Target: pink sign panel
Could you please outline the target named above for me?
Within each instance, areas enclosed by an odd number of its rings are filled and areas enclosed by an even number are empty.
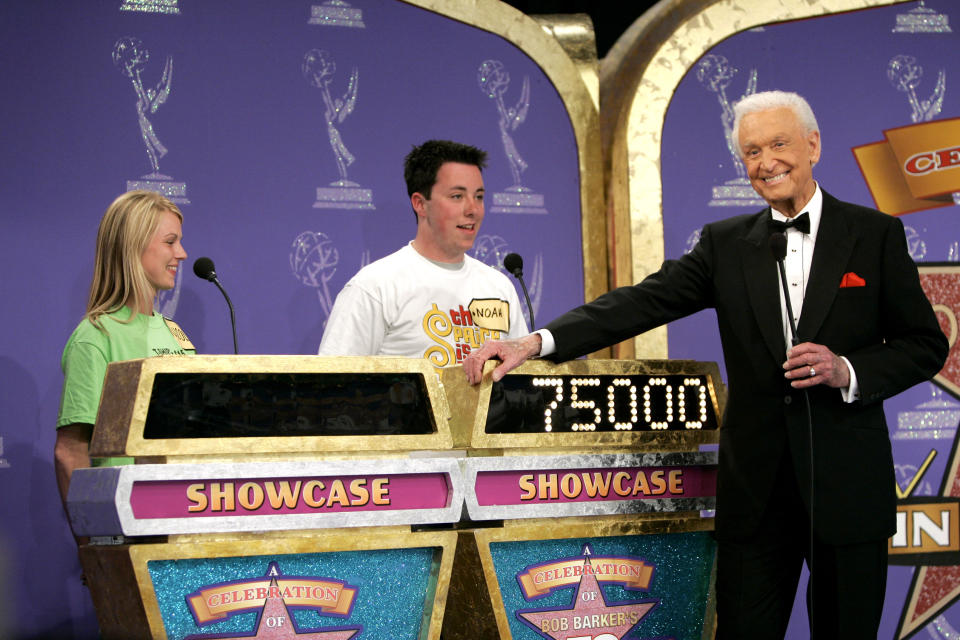
[[[410,510],[415,509],[442,509],[449,505],[451,485],[446,473],[425,473],[421,474],[393,474],[357,476],[317,476],[278,478],[212,478],[133,482],[130,501],[134,516],[138,519],[244,516]]]
[[[716,491],[716,468],[712,466],[676,466],[672,467],[629,467],[581,469],[484,471],[478,472],[475,486],[478,505],[485,506],[581,502],[598,502],[634,500],[713,497]]]

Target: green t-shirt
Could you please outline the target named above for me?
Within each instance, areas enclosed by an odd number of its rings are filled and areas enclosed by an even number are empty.
[[[122,322],[130,317],[131,311],[127,306],[112,313],[101,316],[100,323],[105,331],[99,329],[85,318],[73,332],[64,348],[61,364],[64,375],[64,382],[57,422],[57,428],[76,423],[94,425],[97,415],[107,363],[155,356],[195,354],[195,349],[185,349],[174,336],[162,315],[155,312],[149,316],[140,313],[129,323]],[[102,466],[131,463],[132,458],[92,459],[93,466]]]

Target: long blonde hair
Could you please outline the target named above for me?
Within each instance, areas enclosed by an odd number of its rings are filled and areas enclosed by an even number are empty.
[[[169,211],[183,221],[182,212],[169,200],[155,191],[135,190],[123,194],[116,198],[106,211],[99,225],[96,243],[94,270],[85,317],[102,330],[100,316],[117,310],[126,305],[131,306],[131,320],[141,307],[152,303],[157,293],[143,269],[141,256],[158,227],[163,211]]]

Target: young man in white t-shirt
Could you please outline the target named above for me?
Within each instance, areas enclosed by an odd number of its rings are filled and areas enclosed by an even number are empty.
[[[486,153],[476,147],[448,141],[430,140],[415,148],[405,158],[404,176],[417,223],[416,237],[400,250],[364,267],[346,284],[334,303],[319,349],[319,355],[390,355],[427,358],[437,367],[457,364],[488,339],[514,338],[526,335],[527,328],[514,285],[503,273],[466,255],[477,237],[484,215],[484,188],[481,170],[486,164]]]

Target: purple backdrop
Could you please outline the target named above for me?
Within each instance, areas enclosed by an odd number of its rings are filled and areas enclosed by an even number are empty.
[[[177,15],[123,10],[149,4],[138,0],[67,3],[44,0],[8,0],[0,4],[0,75],[4,96],[0,106],[0,207],[12,241],[1,257],[3,299],[10,323],[0,353],[0,477],[4,483],[0,510],[0,637],[93,637],[96,625],[54,482],[52,459],[55,420],[62,378],[58,363],[63,345],[84,312],[97,222],[110,201],[134,182],[150,179],[184,195],[184,244],[190,256],[176,290],[162,297],[163,310],[183,327],[201,353],[232,353],[228,310],[218,290],[189,273],[194,258],[210,255],[236,307],[240,353],[316,353],[329,305],[344,283],[364,264],[390,253],[414,236],[415,225],[402,178],[402,159],[412,146],[429,138],[450,138],[480,146],[489,151],[487,215],[476,247],[479,258],[495,264],[510,250],[521,252],[538,317],[544,321],[583,301],[578,158],[571,124],[557,92],[539,67],[521,51],[498,36],[393,0],[350,0],[362,14],[362,26],[310,25],[311,8],[323,1],[183,0],[154,3],[179,8]],[[528,166],[521,176],[527,212],[493,212],[493,197],[515,184],[498,124],[497,91],[506,109],[527,105],[525,121],[507,132]],[[324,88],[346,116],[333,122],[345,150],[356,159],[347,169],[348,190],[330,184],[341,179],[325,116]],[[302,72],[306,55],[313,49],[312,72],[326,60],[336,67],[313,85]],[[481,90],[477,72],[487,60],[487,75],[500,81]],[[148,149],[158,150],[165,146],[155,177]],[[354,68],[356,92],[352,113],[347,113]],[[138,120],[137,91],[142,91],[143,118]]]
[[[824,153],[813,174],[825,190],[844,200],[875,206],[851,148],[883,139],[883,130],[913,124],[909,94],[893,84],[905,79],[901,73],[888,78],[888,69],[896,56],[911,56],[923,72],[912,90],[918,101],[936,101],[940,71],[946,79],[941,110],[932,109],[919,120],[960,117],[960,91],[956,84],[960,68],[960,12],[955,2],[929,0],[926,9],[949,18],[951,32],[894,33],[897,17],[919,8],[917,2],[774,25],[739,33],[714,47],[687,74],[675,92],[664,126],[662,165],[666,257],[677,257],[690,249],[704,223],[733,215],[758,211],[763,205],[738,199],[737,172],[725,142],[721,115],[723,98],[732,104],[746,92],[752,73],[756,72],[756,91],[781,89],[799,92],[810,101],[821,128]],[[885,403],[900,487],[904,490],[931,448],[939,452],[913,495],[937,496],[955,438],[960,402],[926,382]],[[904,215],[912,255],[917,262],[960,261],[958,207],[952,206]],[[705,312],[671,325],[669,332],[669,357],[722,361],[714,313]],[[880,638],[894,638],[909,595],[914,566],[891,566]],[[960,627],[960,606],[951,605],[916,637],[955,638]],[[798,600],[787,637],[794,639],[809,638],[805,608]],[[726,76],[723,93],[711,89],[709,80]],[[960,144],[960,140],[944,140],[944,147]]]

